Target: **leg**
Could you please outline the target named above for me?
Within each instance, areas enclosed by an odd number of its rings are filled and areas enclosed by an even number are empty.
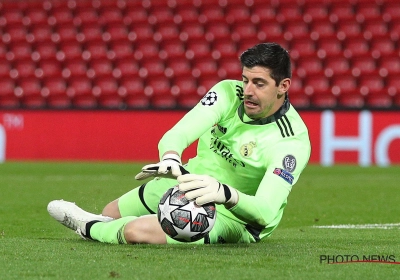
[[[121,215],[119,209],[118,203],[119,199],[116,199],[105,206],[102,212],[102,215],[105,216],[111,217],[115,219],[121,218]]]
[[[166,244],[167,242],[166,235],[163,231],[159,223],[156,215],[147,215],[138,218],[126,224],[124,232],[125,239],[127,243],[138,244],[136,243],[157,244]]]

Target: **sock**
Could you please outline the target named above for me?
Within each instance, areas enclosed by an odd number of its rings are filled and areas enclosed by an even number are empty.
[[[107,222],[102,222],[96,221],[86,224],[86,235],[92,239],[99,241],[103,243],[120,244],[127,244],[124,235],[124,229],[127,223],[136,219],[138,217],[132,216],[125,217],[114,220]]]

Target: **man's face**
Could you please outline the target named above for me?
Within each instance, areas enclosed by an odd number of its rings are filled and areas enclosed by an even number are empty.
[[[280,84],[276,85],[275,81],[271,78],[269,69],[260,66],[256,66],[252,68],[244,67],[242,72],[244,92],[244,108],[247,116],[255,120],[267,117],[275,113],[282,105],[284,101],[284,94],[289,89],[290,83],[290,79],[283,79]]]

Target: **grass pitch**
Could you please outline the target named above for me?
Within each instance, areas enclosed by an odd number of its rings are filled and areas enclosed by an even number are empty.
[[[281,224],[270,238],[258,244],[178,245],[112,245],[83,241],[70,230],[59,224],[48,215],[46,208],[49,201],[59,199],[73,201],[86,210],[99,213],[105,204],[138,185],[133,178],[143,164],[123,163],[25,162],[8,162],[0,165],[0,279],[203,279],[398,279],[400,272],[400,227],[395,223],[400,223],[400,167],[381,168],[373,167],[339,166],[327,168],[309,165],[292,192]],[[389,228],[349,229],[316,228],[316,226],[345,225],[359,225],[363,224],[395,224]],[[342,262],[347,255],[352,260],[361,259],[378,260],[378,262]],[[329,263],[326,258],[334,259],[338,264]],[[390,263],[382,263],[385,258]]]

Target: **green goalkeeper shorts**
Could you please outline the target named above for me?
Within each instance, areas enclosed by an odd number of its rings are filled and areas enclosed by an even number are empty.
[[[171,179],[155,178],[147,183],[126,193],[119,198],[118,204],[120,213],[122,217],[129,216],[137,216],[137,217],[150,214],[156,214],[159,202],[164,193],[170,188],[178,184],[176,180]],[[193,243],[205,244],[226,243],[249,243],[256,242],[255,238],[246,229],[245,224],[239,222],[223,213],[227,211],[224,206],[217,205],[217,215],[214,227],[206,237]],[[180,244],[180,242],[167,237],[168,244]]]

